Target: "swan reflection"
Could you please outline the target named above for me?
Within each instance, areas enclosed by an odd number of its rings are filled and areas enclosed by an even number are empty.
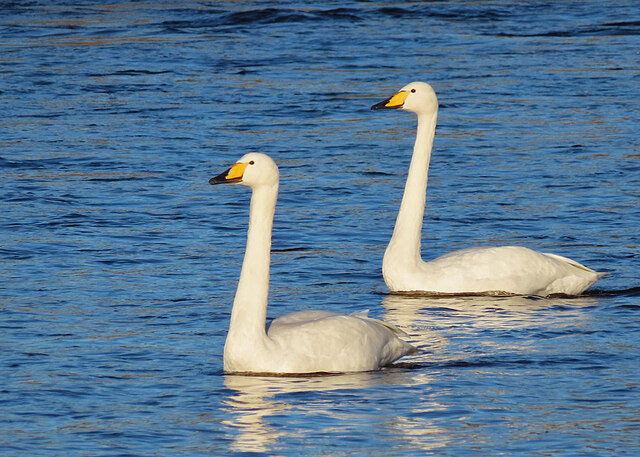
[[[434,380],[428,374],[402,368],[389,368],[381,371],[335,375],[292,377],[227,375],[224,385],[233,392],[223,401],[228,417],[223,423],[236,432],[230,449],[235,452],[269,453],[277,449],[279,439],[304,439],[311,428],[315,436],[327,437],[338,440],[346,428],[355,422],[370,421],[372,427],[394,436],[403,436],[412,428],[411,424],[400,424],[393,407],[388,405],[390,391],[422,391],[423,386]],[[429,424],[421,422],[421,430],[414,430],[410,433],[416,437],[435,432],[435,428],[423,429]],[[288,427],[281,419],[299,417],[295,426]],[[441,406],[433,405],[434,410]]]
[[[225,386],[234,392],[223,402],[232,418],[224,421],[225,425],[235,428],[238,432],[230,449],[240,452],[267,452],[281,436],[292,436],[296,434],[274,423],[278,415],[290,415],[292,409],[300,407],[300,401],[298,396],[288,400],[288,395],[310,393],[309,398],[314,400],[312,409],[304,412],[316,415],[327,414],[335,414],[335,411],[328,411],[313,393],[350,389],[363,389],[370,385],[375,373],[352,373],[354,374],[306,376],[296,377],[225,375]]]
[[[410,335],[410,342],[423,351],[421,355],[406,358],[402,361],[425,360],[424,352],[431,354],[438,358],[448,353],[451,338],[480,337],[482,332],[499,331],[512,331],[527,327],[553,328],[580,325],[585,319],[589,319],[589,314],[584,312],[584,308],[597,305],[599,301],[596,296],[562,297],[543,298],[528,296],[441,296],[388,294],[383,300],[383,319],[399,327]]]

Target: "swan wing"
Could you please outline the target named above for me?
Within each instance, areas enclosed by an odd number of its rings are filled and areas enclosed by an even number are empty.
[[[387,365],[403,356],[417,351],[413,346],[398,338],[401,331],[395,327],[378,320],[366,317],[366,312],[349,315],[324,311],[301,311],[275,319],[269,329],[268,336],[279,348],[278,352],[284,356],[280,362],[279,370],[285,372],[345,372],[374,370]]]
[[[500,246],[498,247],[477,247],[451,252],[428,262],[423,262],[419,277],[423,280],[423,284],[417,283],[417,290],[431,290],[435,292],[454,293],[479,293],[502,294],[545,295],[564,293],[572,295],[580,293],[598,279],[602,275],[568,258],[552,254],[541,253],[521,246]]]
[[[376,325],[386,328],[394,334],[406,337],[410,336],[405,332],[392,324],[377,319],[368,317],[369,310],[355,312],[348,315],[334,312],[319,310],[306,310],[288,314],[273,320],[268,330],[270,332],[278,332],[280,328],[287,328],[287,326],[311,323],[326,318],[338,316],[347,316],[364,320]]]

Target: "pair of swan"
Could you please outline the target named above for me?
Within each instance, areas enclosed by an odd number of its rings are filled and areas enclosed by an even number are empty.
[[[390,364],[403,356],[417,352],[416,348],[398,337],[405,334],[392,325],[367,317],[366,313],[345,314],[312,310],[296,312],[275,319],[265,331],[269,282],[271,235],[279,184],[279,171],[274,161],[265,154],[248,153],[226,171],[210,180],[209,184],[238,183],[249,186],[252,190],[246,250],[233,307],[223,358],[224,371],[234,373],[290,373],[349,372],[376,370]],[[427,83],[415,82],[402,88],[397,94],[375,105],[371,109],[400,109],[417,113],[418,127],[415,145],[404,194],[393,234],[383,260],[383,275],[388,288],[393,292],[421,291],[436,294],[498,293],[502,294],[545,295],[560,293],[575,295],[581,293],[602,275],[572,260],[553,254],[540,253],[523,247],[509,246],[465,249],[445,255],[428,262],[423,261],[420,254],[420,240],[425,203],[428,170],[436,123],[438,104],[434,90]]]

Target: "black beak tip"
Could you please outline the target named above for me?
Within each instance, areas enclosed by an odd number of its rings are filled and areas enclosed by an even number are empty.
[[[387,106],[387,105],[391,99],[391,97],[388,98],[382,101],[371,106],[371,110],[387,109],[398,108],[396,107],[391,107]]]
[[[212,185],[220,184],[225,183],[230,181],[226,178],[228,171],[225,171],[225,172],[221,174],[211,178],[208,182]]]
[[[213,185],[217,184],[230,183],[238,182],[242,179],[240,178],[236,178],[230,179],[226,178],[231,170],[231,168],[228,169],[222,173],[209,179],[209,184]]]
[[[209,180],[209,184],[213,185],[222,184],[226,184],[239,183],[243,182],[241,177],[231,178],[227,178],[227,176],[228,172],[226,172],[222,174],[214,177]]]

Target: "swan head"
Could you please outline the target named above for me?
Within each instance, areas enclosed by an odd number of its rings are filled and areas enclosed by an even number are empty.
[[[371,110],[384,109],[400,109],[413,112],[417,114],[431,114],[437,112],[438,106],[437,98],[434,90],[429,84],[422,82],[412,82],[403,87],[394,95],[372,106]]]
[[[209,180],[209,184],[237,183],[253,187],[264,185],[278,185],[279,173],[277,165],[268,155],[260,153],[248,153],[243,156],[232,166],[219,175],[214,177]]]

